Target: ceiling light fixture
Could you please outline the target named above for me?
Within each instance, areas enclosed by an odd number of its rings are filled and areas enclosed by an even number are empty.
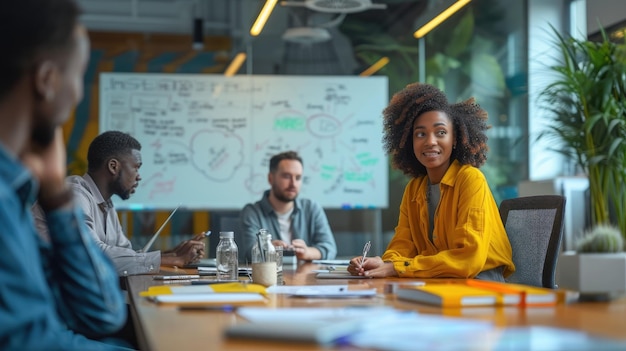
[[[305,0],[303,1],[282,1],[280,5],[284,6],[305,7],[313,11],[328,13],[354,13],[374,9],[387,9],[387,4],[375,4],[370,1],[372,0]]]
[[[436,16],[431,20],[420,28],[414,33],[414,37],[418,39],[423,37],[429,32],[440,24],[459,10],[464,6],[472,0],[458,0],[453,4],[445,10]]]
[[[387,57],[383,57],[373,64],[368,68],[358,75],[361,76],[370,76],[377,72],[389,63],[389,58]]]
[[[263,28],[274,8],[278,0],[266,0],[266,1],[258,16],[250,30],[250,35],[254,36],[258,36],[261,32]]]
[[[242,52],[241,52],[236,55],[227,68],[224,73],[225,77],[230,77],[236,74],[246,59],[246,53]]]

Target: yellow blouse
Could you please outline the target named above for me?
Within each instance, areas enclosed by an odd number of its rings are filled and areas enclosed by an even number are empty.
[[[435,278],[441,277],[464,278],[473,278],[482,271],[504,266],[503,273],[505,277],[516,271],[512,259],[512,250],[500,216],[498,208],[484,176],[480,170],[470,165],[461,165],[456,159],[450,166],[440,183],[441,198],[435,214],[433,242],[429,241],[428,228],[428,209],[426,199],[428,184],[427,177],[414,178],[407,184],[400,207],[400,214],[395,234],[381,259],[387,262],[393,262],[396,272],[402,277]]]

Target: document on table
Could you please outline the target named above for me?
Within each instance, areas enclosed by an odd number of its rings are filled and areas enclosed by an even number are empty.
[[[267,293],[283,294],[295,297],[320,298],[348,298],[369,297],[376,296],[376,289],[349,289],[348,285],[316,285],[314,286],[273,286],[266,289]]]
[[[540,326],[497,328],[474,319],[448,318],[444,317],[414,316],[407,316],[403,318],[398,318],[394,321],[388,320],[385,325],[379,325],[371,324],[349,337],[348,344],[359,348],[368,349],[396,351],[431,350],[435,349],[453,351],[476,350],[507,351],[543,351],[548,350],[565,351],[610,350],[626,350],[626,342],[591,336],[583,332],[572,330]]]
[[[330,271],[328,272],[321,272],[317,273],[316,278],[319,279],[370,279],[372,278],[367,276],[351,275],[349,272],[345,271]]]
[[[226,331],[228,337],[310,342],[332,345],[341,340],[341,345],[385,351],[444,350],[454,351],[475,350],[508,351],[543,351],[547,349],[563,351],[612,350],[626,350],[626,342],[597,337],[575,330],[538,326],[498,328],[490,321],[471,318],[452,317],[418,313],[414,311],[402,311],[386,306],[338,308],[281,308],[271,309],[259,307],[242,307],[236,310],[238,314],[250,322],[230,326]],[[306,316],[305,322],[302,316]]]
[[[333,265],[348,266],[350,261],[351,260],[313,260],[312,262],[316,264],[329,265]]]
[[[230,283],[218,283],[210,285],[187,286],[151,286],[145,291],[140,292],[140,296],[145,297],[157,303],[187,305],[205,305],[209,304],[224,305],[232,305],[263,304],[267,301],[263,295],[265,294],[265,287],[257,284],[249,283],[245,284],[236,282]]]
[[[311,272],[318,273],[328,273],[347,272],[347,266],[322,266],[318,269],[311,270]]]

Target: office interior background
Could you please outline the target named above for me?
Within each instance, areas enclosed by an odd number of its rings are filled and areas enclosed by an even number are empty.
[[[559,155],[549,151],[545,141],[537,140],[545,115],[538,100],[540,92],[550,81],[548,67],[557,53],[551,26],[560,33],[578,37],[597,36],[600,27],[623,35],[626,24],[626,2],[618,0],[473,0],[419,40],[413,32],[455,1],[451,0],[294,0],[278,2],[259,35],[251,35],[250,30],[265,1],[259,0],[80,0],[84,12],[82,20],[89,30],[92,43],[91,59],[85,78],[85,96],[65,130],[68,146],[69,169],[72,174],[83,174],[86,169],[86,149],[98,132],[98,74],[104,72],[201,73],[223,75],[237,54],[245,54],[245,59],[235,75],[357,76],[364,74],[388,76],[390,96],[410,83],[419,81],[435,85],[446,92],[452,102],[474,97],[489,114],[489,159],[482,169],[497,200],[539,192],[569,192],[569,196],[584,196],[584,182],[580,186],[576,169]],[[337,241],[340,256],[357,255],[365,240],[373,240],[372,253],[382,254],[397,222],[398,208],[407,178],[398,171],[389,169],[389,208],[353,210],[330,209],[326,211]],[[156,247],[178,242],[182,236],[207,230],[234,230],[238,208],[226,211],[208,208],[203,211],[178,211]],[[169,215],[169,211],[121,211],[120,216],[130,238],[138,245],[146,240]],[[585,208],[571,208],[577,201],[567,201],[565,246],[569,245],[584,224],[576,214]],[[373,73],[367,69],[382,59],[386,64]]]

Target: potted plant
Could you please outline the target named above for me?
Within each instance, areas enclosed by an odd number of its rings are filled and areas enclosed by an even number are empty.
[[[560,256],[559,261],[560,266],[558,283],[559,287],[579,291],[581,299],[587,300],[610,299],[626,292],[626,254],[624,254],[624,242],[622,234],[618,228],[608,225],[597,225],[591,230],[586,232],[577,245],[577,250],[565,252]]]
[[[611,42],[604,32],[602,42],[595,42],[562,36],[553,28],[561,54],[560,62],[550,68],[556,79],[541,94],[543,105],[548,113],[548,129],[539,137],[554,137],[554,150],[575,161],[580,169],[589,178],[590,194],[591,227],[600,224],[615,223],[624,237],[626,230],[626,191],[623,186],[626,180],[626,53],[624,45]]]

